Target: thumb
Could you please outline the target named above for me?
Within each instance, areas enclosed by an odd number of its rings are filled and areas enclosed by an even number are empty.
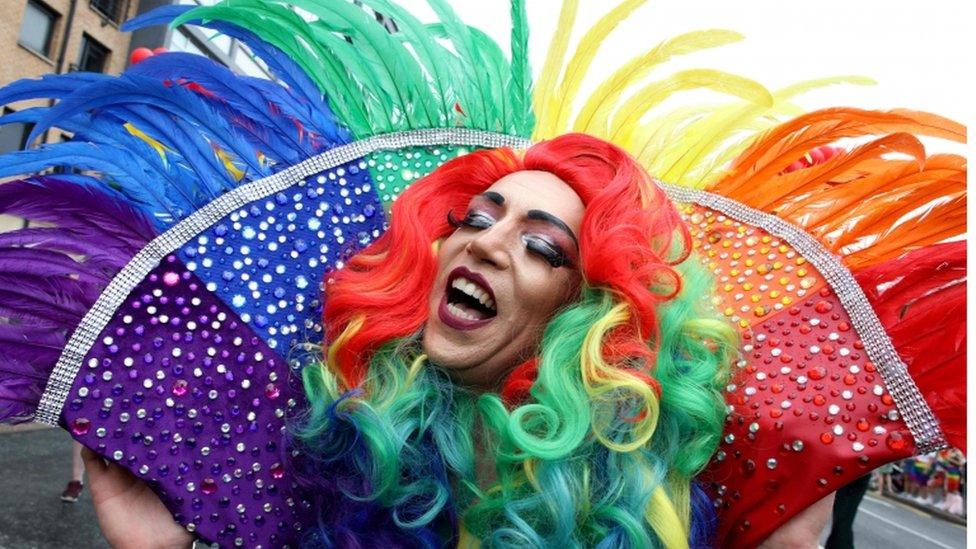
[[[108,466],[106,462],[97,454],[92,450],[87,447],[83,447],[81,451],[81,456],[83,460],[86,471],[89,477],[89,482],[98,482],[95,479],[102,477],[106,473]]]

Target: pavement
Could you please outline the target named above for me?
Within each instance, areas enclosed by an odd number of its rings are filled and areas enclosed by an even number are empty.
[[[60,495],[71,475],[71,437],[62,429],[40,429],[0,433],[0,549],[93,548],[109,548],[99,531],[89,491],[85,490],[77,503],[65,503],[60,500]]]
[[[966,549],[966,527],[937,517],[892,499],[867,493],[862,501],[854,522],[855,548],[860,549],[918,549],[922,548],[943,549]],[[821,543],[825,542],[828,531],[821,537]]]
[[[90,496],[86,489],[78,503],[70,504],[61,502],[59,496],[70,475],[71,457],[71,440],[67,433],[59,429],[0,431],[0,549],[99,548],[108,547],[99,531]],[[893,500],[869,494],[864,498],[855,521],[855,539],[857,549],[916,549],[920,548],[961,549],[966,548],[966,528],[938,518]]]

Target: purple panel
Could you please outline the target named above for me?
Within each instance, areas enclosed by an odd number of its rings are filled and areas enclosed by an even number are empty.
[[[135,288],[86,357],[72,387],[62,418],[68,430],[81,442],[150,483],[179,521],[202,538],[228,546],[267,547],[295,545],[307,520],[307,504],[292,496],[293,487],[280,441],[286,415],[303,399],[296,379],[290,379],[287,363],[216,297],[172,254]]]

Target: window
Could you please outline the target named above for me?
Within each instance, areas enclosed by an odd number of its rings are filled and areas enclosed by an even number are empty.
[[[28,0],[22,22],[18,41],[22,45],[45,56],[49,56],[53,31],[58,14],[46,6],[33,0]]]
[[[82,40],[81,53],[78,64],[77,70],[91,72],[102,72],[105,70],[110,50],[86,34],[84,34]]]
[[[32,128],[32,124],[20,123],[13,123],[0,125],[0,153],[21,150],[26,142]],[[14,111],[6,107],[1,114],[5,115],[14,112]]]
[[[90,6],[97,11],[115,23],[120,23],[123,19],[125,15],[127,4],[127,0],[90,0]]]

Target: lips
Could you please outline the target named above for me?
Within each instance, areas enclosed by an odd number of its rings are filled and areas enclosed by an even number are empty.
[[[438,308],[438,316],[443,323],[452,328],[463,331],[475,329],[484,326],[492,321],[497,315],[497,308],[494,294],[490,285],[484,277],[464,267],[457,267],[449,274],[446,287]]]

